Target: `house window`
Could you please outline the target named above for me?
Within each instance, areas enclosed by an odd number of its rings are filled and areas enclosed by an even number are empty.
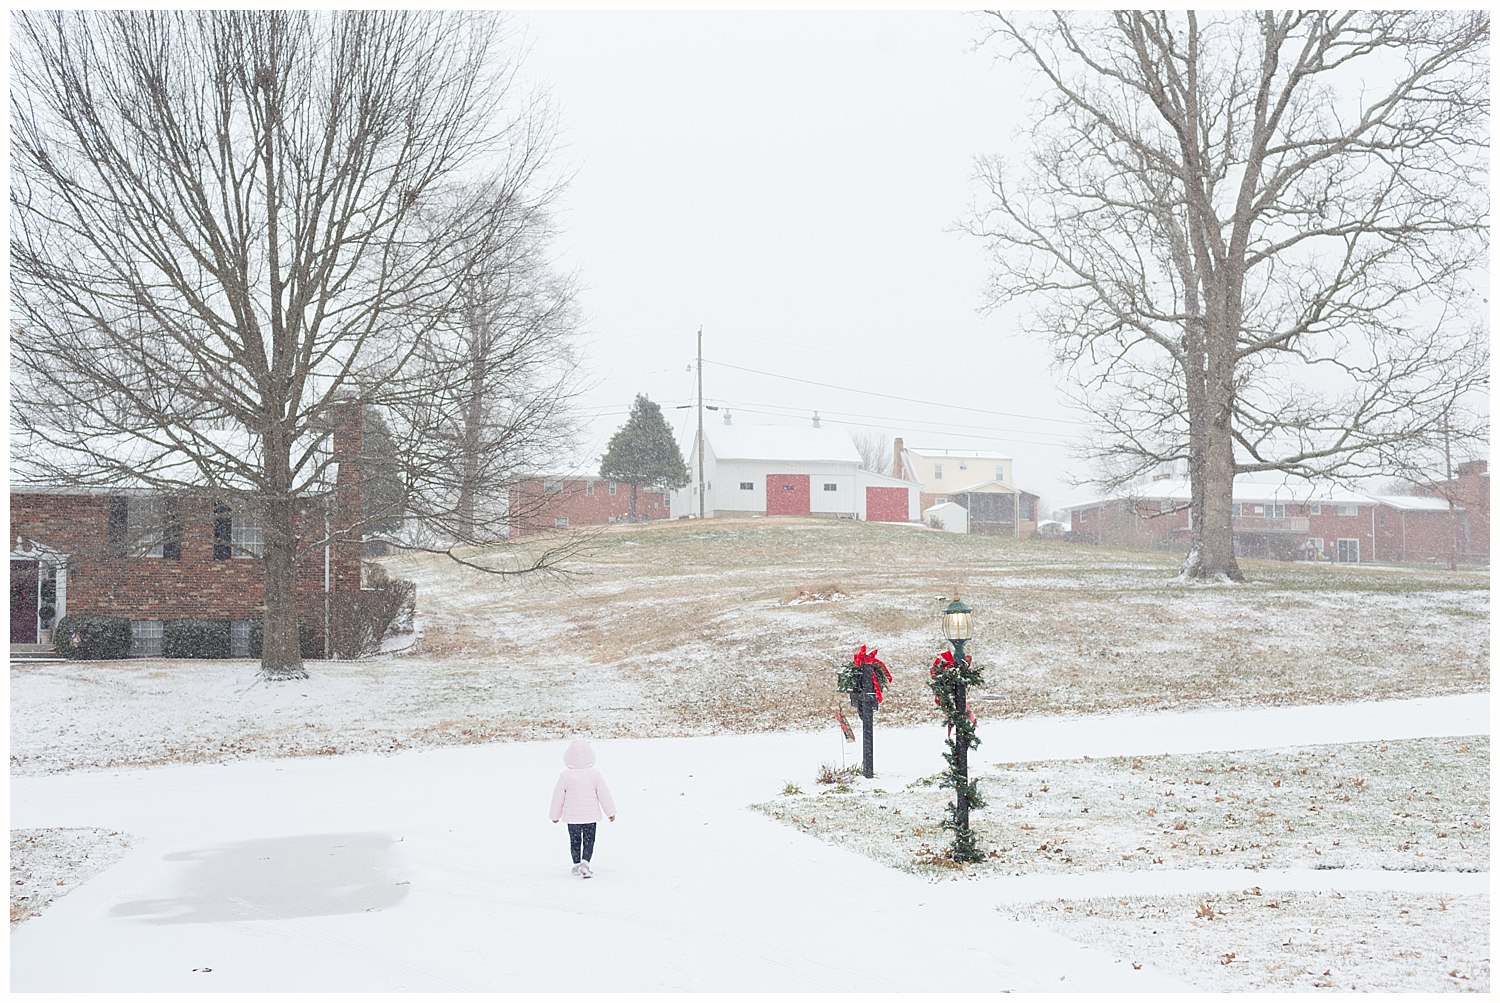
[[[1322,513],[1322,507],[1321,503],[1311,503],[1308,507],[1308,514],[1311,516],[1320,516]]]
[[[968,469],[966,464],[960,462],[958,469],[961,471],[965,471]]]
[[[1358,504],[1338,504],[1336,507],[1336,514],[1340,516],[1354,516],[1358,515]]]
[[[551,479],[544,482],[544,494],[549,495],[561,493],[562,489],[562,481],[557,479]]]
[[[180,559],[181,524],[180,512],[177,500],[160,496],[129,496],[110,498],[109,532],[112,549],[119,555]]]
[[[1316,555],[1322,555],[1324,548],[1324,540],[1321,538],[1308,538],[1306,545],[1306,549]]]
[[[1078,514],[1078,518],[1080,523],[1086,522],[1088,518],[1088,510],[1081,510]]]
[[[753,482],[740,482],[739,485],[741,491],[754,491],[754,486]]]
[[[585,481],[585,494],[590,497],[595,495],[595,483],[593,480]]]
[[[163,626],[161,621],[138,621],[131,621],[131,637],[130,656],[160,656],[162,652]]]
[[[566,528],[569,524],[569,519],[565,516],[559,516],[554,518],[554,528]]]
[[[239,658],[246,658],[251,657],[251,640],[254,621],[248,620],[230,620],[230,657]]]
[[[998,482],[1004,482],[1005,479],[1003,466],[997,466],[995,469],[995,474],[994,479]]]
[[[235,511],[230,516],[230,533],[231,553],[234,558],[261,558],[265,553],[264,532],[258,514]]]
[[[1236,503],[1231,505],[1231,512],[1232,518],[1240,518],[1243,514],[1243,504]]]
[[[825,482],[822,489],[826,492],[835,492],[839,489],[837,483],[831,483]]]
[[[1266,515],[1273,518],[1282,519],[1286,517],[1286,507],[1284,503],[1274,503],[1266,506]]]
[[[1360,559],[1359,539],[1337,539],[1337,561],[1347,563],[1358,563]]]
[[[942,464],[934,464],[934,480],[939,480],[943,479],[943,468]]]
[[[610,481],[608,486],[610,495],[616,495],[618,492],[618,483],[615,481]]]

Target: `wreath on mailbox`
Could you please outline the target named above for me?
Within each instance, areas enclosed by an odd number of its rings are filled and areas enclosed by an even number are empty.
[[[840,668],[838,676],[838,689],[851,694],[851,703],[855,694],[866,689],[863,685],[864,674],[869,672],[870,684],[869,689],[875,693],[877,705],[883,702],[882,677],[888,685],[892,680],[891,673],[885,664],[877,657],[878,649],[868,649],[866,645],[861,645],[854,653],[851,661]]]

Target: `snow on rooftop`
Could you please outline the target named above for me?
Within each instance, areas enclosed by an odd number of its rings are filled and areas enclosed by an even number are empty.
[[[728,425],[704,428],[705,439],[718,459],[821,461],[860,464],[860,454],[845,431],[836,427]]]
[[[1013,460],[1012,456],[1008,454],[990,451],[978,451],[962,449],[956,449],[910,446],[903,445],[903,452],[914,453],[926,457],[963,458],[982,460]]]

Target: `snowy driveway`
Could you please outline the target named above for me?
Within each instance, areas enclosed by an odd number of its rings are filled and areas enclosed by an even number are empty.
[[[1170,978],[1001,916],[996,903],[1049,896],[1240,887],[1247,874],[1225,871],[927,881],[797,832],[745,807],[843,754],[837,733],[594,742],[621,810],[617,824],[602,823],[592,882],[569,876],[565,832],[544,817],[564,743],[506,744],[327,759],[302,759],[14,778],[12,828],[101,827],[132,835],[126,857],[12,931],[11,989],[18,992],[559,991],[1164,991],[1190,989]],[[1263,748],[1337,742],[1488,733],[1488,694],[1371,704],[1000,722],[985,728],[978,763]],[[1254,883],[1271,887],[1421,887],[1483,892],[1489,875],[1259,871]],[[877,766],[892,785],[941,770],[941,730],[928,727],[880,731]]]

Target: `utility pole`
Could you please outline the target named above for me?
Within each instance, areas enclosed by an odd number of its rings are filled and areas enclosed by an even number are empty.
[[[703,419],[702,329],[700,325],[697,340],[697,391],[698,395],[697,424],[697,449],[698,497],[699,502],[698,513],[700,520],[705,517],[704,472],[704,457],[705,453]]]

